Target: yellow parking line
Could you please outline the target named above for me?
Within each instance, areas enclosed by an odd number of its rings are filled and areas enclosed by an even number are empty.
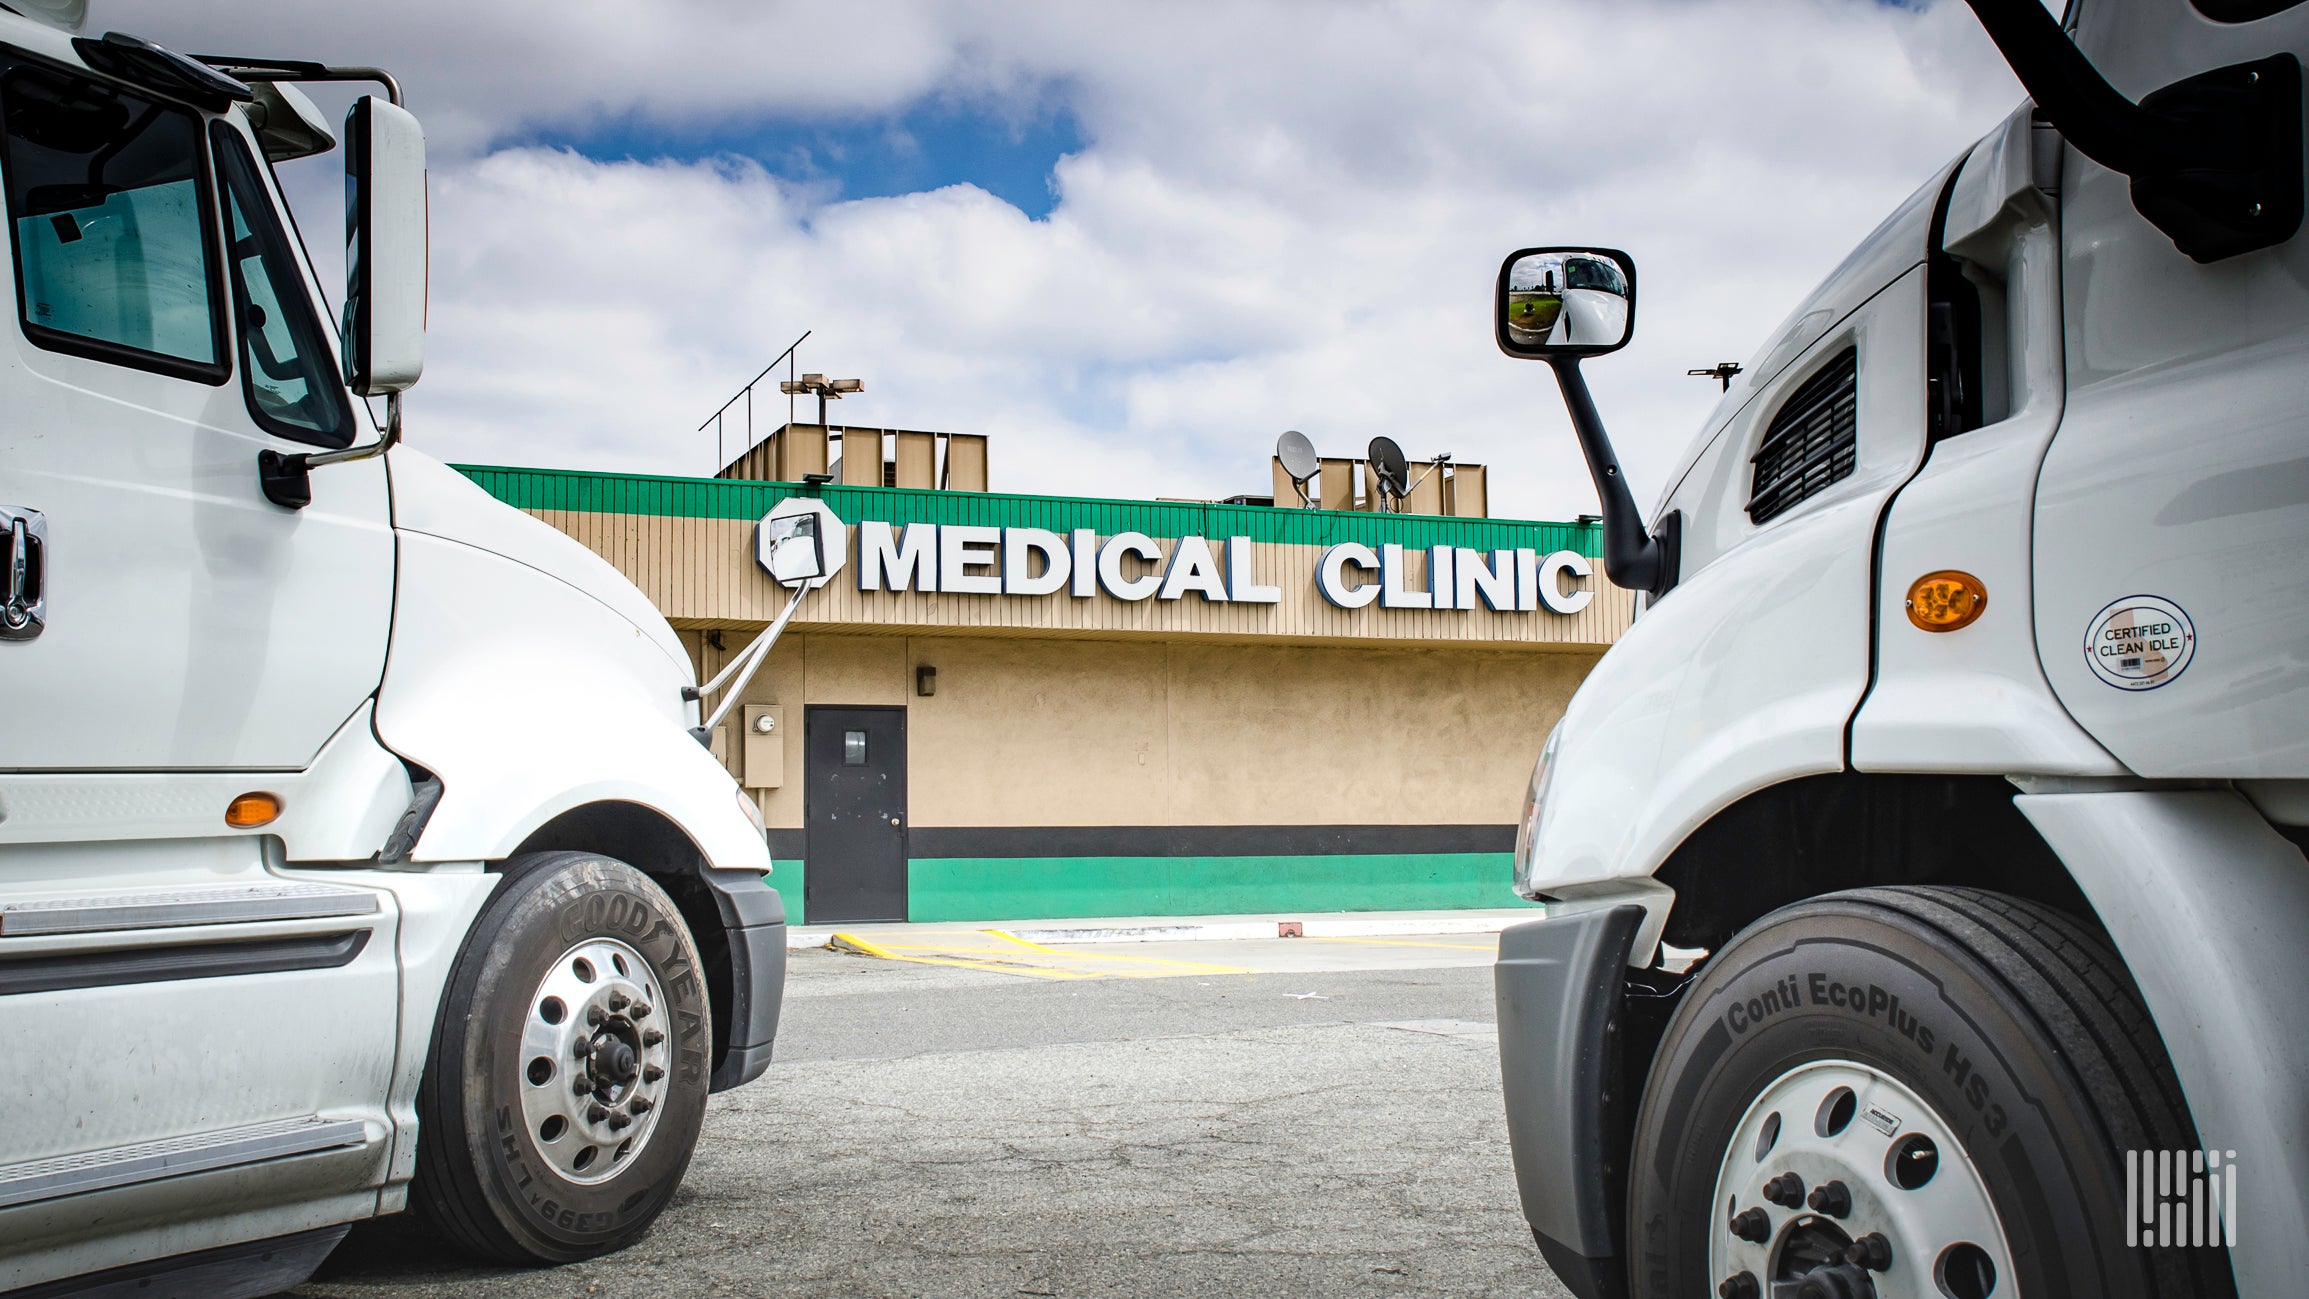
[[[886,960],[982,970],[992,972],[1055,979],[1081,979],[1099,977],[1096,973],[1079,971],[1043,969],[1006,962],[1002,963],[938,957],[903,955],[899,946],[878,944],[847,933],[837,933],[831,936],[829,945],[837,949]],[[912,950],[942,950],[935,948],[917,948]]]
[[[1135,956],[1111,953],[1085,953],[1065,951],[1025,940],[1004,931],[990,929],[983,932],[1039,954],[1066,960],[1125,962],[1168,967],[1186,971],[1229,974],[1252,973],[1248,968],[1183,961],[1166,958]]]

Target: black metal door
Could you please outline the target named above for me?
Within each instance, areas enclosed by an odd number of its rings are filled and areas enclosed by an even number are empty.
[[[805,913],[810,923],[849,921],[902,921],[907,919],[905,709],[897,707],[812,707],[806,710],[805,816],[807,824]]]

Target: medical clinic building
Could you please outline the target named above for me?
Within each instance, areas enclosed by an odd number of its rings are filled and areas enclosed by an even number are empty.
[[[864,440],[939,439],[905,477],[928,486],[771,481],[825,470],[827,429],[789,425],[714,480],[464,466],[480,487],[590,546],[634,581],[677,629],[703,681],[722,668],[780,611],[787,597],[756,561],[756,524],[782,499],[816,493],[847,526],[843,569],[810,597],[713,738],[713,749],[762,808],[782,899],[797,922],[935,921],[1509,906],[1513,826],[1539,746],[1593,662],[1629,623],[1633,597],[1602,578],[1593,525],[1251,504],[1058,498],[983,491],[984,440],[847,429],[853,478],[871,478]],[[1316,500],[1359,505],[1344,461]]]

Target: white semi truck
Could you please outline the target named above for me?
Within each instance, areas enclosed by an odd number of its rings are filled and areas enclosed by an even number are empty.
[[[2308,8],[2298,0],[2075,0],[2064,22],[2034,0],[1968,0],[2032,99],[1927,182],[1837,267],[1739,373],[1646,518],[1639,514],[1578,369],[1634,328],[1633,262],[1611,250],[1536,248],[1511,256],[1498,282],[1499,346],[1553,365],[1603,502],[1607,573],[1641,594],[1641,616],[1592,672],[1543,746],[1516,849],[1516,887],[1549,915],[1504,933],[1496,972],[1503,1078],[1521,1202],[1545,1258],[1579,1297],[2288,1297],[2309,1288],[2309,444],[2309,240],[2300,239]],[[1509,327],[1517,265],[1592,253],[1626,272],[1627,328],[1608,340],[1537,339]]]
[[[0,1291],[229,1295],[265,1294],[303,1280],[354,1221],[417,1206],[459,1243],[504,1261],[572,1261],[626,1245],[667,1205],[689,1164],[709,1092],[749,1082],[768,1066],[783,987],[785,931],[756,808],[697,740],[696,684],[684,648],[640,592],[592,553],[399,442],[401,394],[420,373],[427,267],[424,138],[384,71],[254,58],[187,57],[120,34],[83,35],[79,0],[11,0],[0,16],[0,147],[14,319],[0,344]],[[344,119],[349,274],[336,329],[270,164],[334,148],[333,130],[296,86],[317,80],[375,83]]]

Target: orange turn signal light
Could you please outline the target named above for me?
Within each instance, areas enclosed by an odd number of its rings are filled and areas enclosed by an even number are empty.
[[[234,828],[257,828],[270,824],[282,814],[283,803],[277,795],[266,792],[249,792],[235,797],[228,806],[225,816],[227,825]]]
[[[1984,585],[1971,574],[1955,570],[1940,570],[1921,576],[1908,588],[1906,614],[1914,626],[1927,632],[1949,632],[1968,626],[1984,612],[1987,597]]]

